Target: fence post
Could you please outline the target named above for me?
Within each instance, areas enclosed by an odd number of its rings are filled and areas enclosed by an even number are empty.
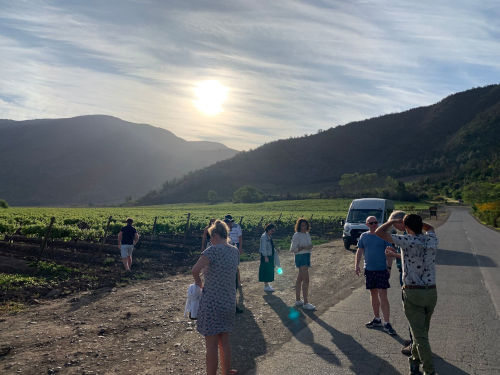
[[[154,220],[153,227],[152,226],[151,240],[152,240],[155,234],[156,227],[157,221],[157,217],[158,219],[157,215]]]
[[[103,244],[105,244],[106,240],[110,225],[111,219],[112,221],[112,217],[111,215],[108,219],[105,231],[104,236],[101,242]]]
[[[278,224],[280,222],[282,215],[282,213],[280,213],[279,217],[276,223]]]
[[[239,225],[241,226],[244,216],[241,216],[240,218]]]
[[[52,228],[55,221],[55,217],[51,217],[50,222],[47,229],[45,236],[41,244],[41,247],[40,252],[38,257],[38,261],[39,261],[45,248],[49,237],[50,237]]]
[[[189,229],[191,213],[188,213],[187,215],[187,219],[185,231],[184,236],[184,245],[186,242]]]

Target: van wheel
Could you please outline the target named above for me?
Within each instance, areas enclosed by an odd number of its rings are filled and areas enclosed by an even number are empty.
[[[344,246],[346,250],[349,250],[350,248],[350,243],[346,241],[344,241]]]

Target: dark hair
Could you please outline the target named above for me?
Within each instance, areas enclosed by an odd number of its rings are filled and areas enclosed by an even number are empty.
[[[209,223],[209,224],[204,228],[208,230],[213,224],[214,223],[216,219],[214,218],[210,218]]]
[[[300,232],[301,230],[301,226],[303,222],[306,223],[307,227],[306,231],[309,232],[310,230],[310,225],[308,221],[304,218],[299,218],[296,223],[295,226],[295,232]]]
[[[423,225],[422,219],[419,215],[413,214],[408,214],[404,217],[403,221],[404,225],[414,232],[416,234],[421,234]]]
[[[224,222],[220,220],[216,220],[208,230],[209,233],[212,238],[214,234],[218,234],[221,238],[226,239],[227,239],[229,231],[228,225]]]
[[[265,228],[265,232],[268,232],[273,229],[277,227],[273,224],[271,223],[267,223],[269,224],[266,224]]]
[[[129,217],[129,218],[126,219],[127,224],[131,224],[130,225],[133,223],[133,219]]]

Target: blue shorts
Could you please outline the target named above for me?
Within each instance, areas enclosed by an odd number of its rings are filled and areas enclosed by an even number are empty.
[[[296,254],[295,257],[295,264],[297,268],[304,266],[310,267],[311,265],[310,261],[311,253],[306,253],[302,254]]]
[[[365,270],[364,273],[366,280],[366,289],[386,289],[390,288],[389,280],[390,274],[388,270],[376,271]]]

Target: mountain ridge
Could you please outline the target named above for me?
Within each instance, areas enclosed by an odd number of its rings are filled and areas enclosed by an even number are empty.
[[[215,191],[220,199],[230,199],[234,191],[244,185],[252,185],[270,194],[283,194],[289,191],[308,192],[306,186],[336,185],[342,175],[346,173],[376,173],[399,178],[421,174],[449,173],[467,164],[467,154],[477,162],[495,158],[500,152],[500,85],[496,84],[469,90],[451,95],[432,105],[410,109],[399,113],[385,115],[330,128],[313,135],[279,140],[265,144],[254,150],[240,153],[231,158],[187,175],[173,182],[166,183],[160,191],[151,192],[138,201],[143,204],[205,201],[209,189]],[[472,142],[477,138],[483,142]],[[466,138],[470,144],[463,144]]]
[[[204,141],[188,142],[168,130],[146,124],[137,124],[106,115],[89,115],[58,119],[46,119],[19,121],[0,119],[0,161],[4,167],[3,176],[0,182],[0,196],[12,205],[63,205],[118,204],[129,198],[138,197],[159,186],[167,179],[179,177],[190,171],[204,167],[238,153],[221,143]]]

